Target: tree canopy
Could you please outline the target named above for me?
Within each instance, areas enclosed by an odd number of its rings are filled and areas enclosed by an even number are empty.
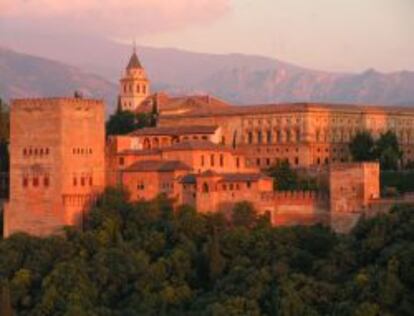
[[[267,170],[267,174],[274,179],[274,189],[281,191],[306,190],[317,190],[318,186],[315,179],[306,175],[300,175],[296,170],[292,169],[290,165],[288,160],[281,160],[272,166]]]
[[[19,315],[277,315],[285,316],[307,315],[411,315],[414,308],[414,208],[403,207],[369,220],[362,220],[349,236],[337,235],[323,226],[274,228],[267,224],[245,203],[238,205],[232,214],[240,219],[235,226],[219,214],[200,214],[190,207],[184,206],[174,212],[169,201],[161,197],[149,202],[128,203],[124,192],[109,188],[88,215],[82,232],[68,227],[62,236],[39,238],[18,233],[0,242],[0,279],[4,285],[0,310],[8,311],[12,309]],[[251,222],[246,226],[246,217]]]
[[[357,133],[351,141],[349,147],[352,157],[354,161],[366,161],[379,160],[382,170],[395,170],[399,168],[401,164],[401,159],[403,154],[400,148],[396,134],[391,131],[381,134],[379,138],[375,142],[371,133],[367,131],[363,131]]]
[[[118,110],[113,114],[112,114],[106,124],[106,132],[107,136],[112,135],[124,135],[129,133],[137,129],[146,127],[150,127],[155,126],[156,120],[156,113],[136,113],[129,111],[124,111]]]

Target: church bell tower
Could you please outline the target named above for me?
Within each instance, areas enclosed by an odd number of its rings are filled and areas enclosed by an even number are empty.
[[[122,111],[131,111],[133,112],[139,109],[139,107],[142,103],[150,94],[150,81],[148,80],[146,72],[142,66],[137,55],[135,44],[134,46],[133,53],[126,68],[124,76],[120,81],[120,85],[119,106]]]

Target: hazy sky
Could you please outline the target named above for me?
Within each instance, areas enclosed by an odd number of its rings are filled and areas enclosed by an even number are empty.
[[[371,67],[383,71],[389,71],[405,69],[414,71],[414,0],[121,0],[0,0],[0,18],[10,24],[24,22],[30,28],[76,32],[96,33],[121,40],[131,41],[135,37],[138,43],[161,47],[168,46],[203,52],[222,53],[240,52],[270,56],[311,68],[341,71],[345,70],[360,71]]]

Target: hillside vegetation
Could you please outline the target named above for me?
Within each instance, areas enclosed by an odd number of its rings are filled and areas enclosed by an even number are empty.
[[[361,222],[349,236],[340,236],[321,226],[308,227],[272,228],[265,217],[257,216],[249,203],[238,204],[233,211],[233,225],[219,215],[202,215],[186,206],[173,213],[170,203],[161,197],[151,202],[127,203],[124,192],[109,189],[90,213],[82,232],[67,228],[63,236],[43,239],[18,234],[0,242],[0,277],[3,284],[2,315],[7,315],[12,309],[20,315],[268,315],[294,316],[331,315],[373,316],[378,315],[412,315],[414,308],[414,208],[396,209],[390,214]]]

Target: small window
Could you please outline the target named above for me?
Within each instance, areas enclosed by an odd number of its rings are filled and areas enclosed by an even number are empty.
[[[249,180],[246,184],[247,188],[251,188],[251,183]]]
[[[220,158],[220,166],[223,167],[224,165],[224,157],[221,153]]]
[[[49,187],[50,184],[49,177],[46,176],[43,180],[43,183],[45,187]]]
[[[38,154],[38,150],[37,147],[34,151],[34,154],[37,155]]]
[[[23,155],[26,156],[27,154],[27,149],[25,149],[27,148],[23,149]]]
[[[125,161],[124,162],[124,157],[120,157],[119,160],[119,165],[124,165]]]
[[[45,150],[45,154],[48,155],[49,155],[49,148],[46,148]]]
[[[215,158],[213,153],[210,157],[210,165],[213,167],[215,163]]]
[[[223,184],[222,187],[223,191],[226,191],[227,189],[227,188],[226,184]]]
[[[33,180],[33,185],[34,187],[38,187],[39,183],[39,181],[38,177],[34,177]]]
[[[299,165],[299,158],[297,157],[295,157],[295,165]]]
[[[81,177],[81,186],[85,186],[85,178],[83,177]]]
[[[236,167],[239,168],[240,166],[240,159],[238,156],[236,159]]]
[[[201,158],[201,166],[204,166],[205,162],[204,155],[202,155]]]
[[[73,179],[73,186],[77,186],[77,179],[75,176]]]
[[[28,187],[28,179],[29,178],[25,177],[23,179],[23,187]]]
[[[261,164],[260,159],[261,158],[257,158],[256,161],[256,165],[259,166],[260,166],[260,162]]]
[[[93,179],[91,176],[89,179],[89,185],[92,186],[93,186]]]
[[[231,183],[229,186],[229,188],[230,190],[234,190],[234,185]]]

